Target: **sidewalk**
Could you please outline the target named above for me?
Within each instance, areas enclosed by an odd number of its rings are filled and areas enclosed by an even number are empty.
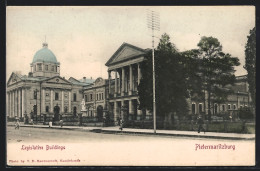
[[[58,129],[76,130],[89,131],[101,133],[103,132],[106,133],[115,133],[136,134],[143,134],[147,135],[164,136],[172,136],[187,137],[208,138],[221,139],[242,140],[254,140],[255,138],[255,134],[248,134],[228,133],[207,132],[204,135],[204,132],[199,133],[195,131],[188,131],[168,130],[156,130],[156,134],[154,134],[154,130],[152,129],[140,129],[124,128],[123,131],[119,130],[119,126],[107,127],[93,127],[73,126],[62,126],[64,127],[56,126],[52,126],[51,128],[47,125],[25,125],[21,123],[20,127],[28,127],[39,128]],[[14,126],[14,123],[7,123],[7,126]]]

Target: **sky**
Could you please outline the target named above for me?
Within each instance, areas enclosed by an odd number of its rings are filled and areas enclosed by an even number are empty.
[[[60,64],[60,75],[66,78],[73,77],[77,79],[84,77],[95,79],[99,77],[107,78],[108,76],[105,64],[118,48],[125,42],[145,49],[152,47],[151,31],[147,27],[147,9],[154,10],[160,14],[160,31],[155,32],[156,39],[155,46],[157,46],[160,36],[164,33],[170,34],[171,42],[175,44],[179,51],[183,51],[198,48],[197,45],[202,36],[211,36],[217,38],[223,46],[223,52],[228,53],[235,57],[239,58],[241,65],[235,68],[236,70],[235,75],[243,75],[247,73],[243,66],[245,63],[245,56],[244,52],[249,32],[255,25],[255,6],[198,6],[194,7],[190,6],[156,6],[150,7],[134,6],[130,7],[126,6],[110,6],[105,7],[99,6],[84,7],[66,6],[47,6],[43,7],[31,6],[8,6],[6,10],[6,41],[6,67],[7,81],[13,71],[18,71],[27,76],[30,71],[30,65],[36,52],[42,48],[42,43],[46,40],[48,47],[55,55]]]

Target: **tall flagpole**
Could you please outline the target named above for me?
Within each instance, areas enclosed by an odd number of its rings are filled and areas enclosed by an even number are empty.
[[[154,129],[154,133],[156,133],[156,104],[155,87],[155,69],[154,52],[154,30],[160,31],[160,24],[159,15],[158,13],[154,11],[148,10],[147,15],[147,24],[148,28],[152,30],[152,55],[153,71],[153,113]]]

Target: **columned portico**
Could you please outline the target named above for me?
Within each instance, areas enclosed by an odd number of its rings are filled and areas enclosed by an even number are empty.
[[[141,110],[138,110],[138,100],[137,87],[140,82],[141,76],[141,72],[140,65],[144,59],[144,55],[148,52],[145,50],[126,43],[124,43],[108,61],[105,66],[108,66],[108,72],[109,80],[111,79],[110,74],[111,70],[115,72],[114,91],[114,96],[109,96],[108,102],[114,103],[114,118],[115,122],[119,115],[122,105],[128,109],[127,113],[129,114],[129,119],[138,119],[137,114],[141,115],[142,114]],[[119,75],[119,78],[116,76]],[[111,88],[109,85],[109,89]]]

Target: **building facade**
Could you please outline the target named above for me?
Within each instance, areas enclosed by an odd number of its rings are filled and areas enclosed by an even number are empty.
[[[140,48],[124,42],[105,64],[108,68],[108,79],[104,79],[100,77],[95,80],[84,77],[80,80],[70,77],[68,80],[60,76],[60,64],[53,52],[49,49],[47,43],[43,43],[43,48],[36,52],[30,65],[32,71],[27,75],[23,75],[13,72],[7,82],[6,110],[8,119],[17,117],[24,118],[26,114],[30,119],[35,119],[44,114],[52,115],[57,121],[60,115],[70,115],[77,116],[81,111],[83,101],[86,109],[85,117],[94,118],[101,122],[104,115],[104,110],[108,111],[112,120],[117,121],[122,115],[122,107],[126,112],[128,120],[148,120],[152,119],[152,113],[147,110],[138,110],[139,100],[137,88],[142,77],[140,65],[144,60],[144,55],[150,50]],[[236,81],[235,85],[225,87],[233,90],[234,93],[228,96],[227,102],[219,104],[211,104],[211,114],[215,115],[222,112],[231,112],[236,111],[241,107],[246,107],[251,105],[251,98],[249,93],[246,75],[236,77]],[[208,114],[208,103],[199,98],[192,97],[187,99],[189,106],[189,114]]]
[[[216,115],[222,113],[227,113],[231,114],[239,109],[244,107],[248,107],[252,105],[251,102],[252,102],[251,97],[249,93],[248,84],[246,75],[241,75],[243,76],[237,76],[236,79],[235,84],[226,86],[226,89],[232,90],[233,92],[234,93],[229,94],[227,98],[227,101],[223,103],[214,103],[214,101],[211,105],[211,113],[212,115]],[[190,105],[190,110],[189,114],[208,114],[208,103],[207,99],[205,102],[201,99],[203,98],[191,98],[189,99]],[[207,92],[205,92],[206,94],[206,98],[207,96]]]
[[[53,52],[49,49],[47,43],[43,43],[43,47],[38,51],[34,55],[32,63],[30,64],[31,68],[31,72],[27,75],[22,75],[18,73],[13,72],[8,80],[7,85],[7,96],[6,107],[7,117],[12,118],[16,117],[23,118],[27,115],[30,119],[36,119],[43,114],[53,115],[54,118],[58,120],[60,115],[67,114],[71,114],[75,115],[80,112],[81,108],[80,103],[82,99],[82,91],[83,87],[92,84],[94,80],[90,80],[87,82],[77,80],[77,81],[66,80],[65,78],[60,76],[60,64],[57,59]]]
[[[139,120],[143,117],[147,118],[151,117],[151,113],[147,111],[138,110],[139,101],[138,96],[137,87],[140,82],[142,75],[140,65],[144,60],[144,56],[148,51],[148,49],[142,49],[138,47],[131,45],[127,43],[123,43],[107,62],[105,65],[108,67],[108,109],[113,115],[114,120],[116,120],[120,117],[122,112],[121,108],[124,107],[129,119],[135,120]]]

